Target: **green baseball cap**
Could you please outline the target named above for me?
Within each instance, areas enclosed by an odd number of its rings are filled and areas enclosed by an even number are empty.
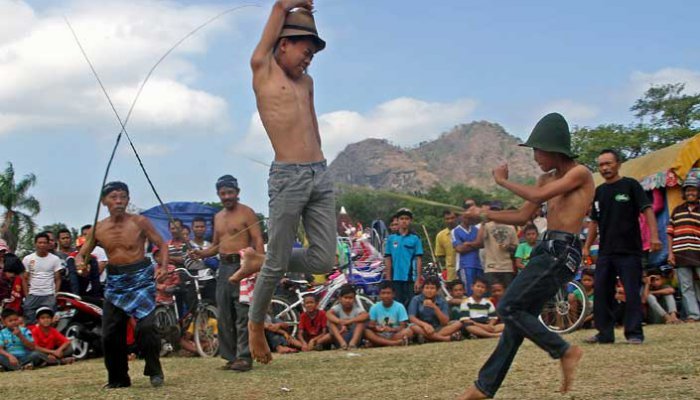
[[[561,153],[571,158],[579,157],[571,151],[571,135],[568,124],[562,115],[558,113],[551,113],[544,116],[535,126],[527,141],[519,146],[529,147],[534,149],[538,149],[549,152]]]

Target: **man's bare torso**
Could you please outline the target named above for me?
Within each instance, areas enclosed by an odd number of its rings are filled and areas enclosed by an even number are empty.
[[[142,261],[145,257],[145,249],[146,235],[140,223],[145,217],[127,214],[123,218],[116,220],[109,218],[104,219],[97,224],[96,231],[96,239],[105,250],[109,259],[109,265],[124,265],[136,263]]]
[[[591,173],[586,169],[588,177],[585,183],[572,191],[565,194],[554,197],[547,202],[547,229],[567,232],[577,235],[581,232],[585,216],[593,199],[595,192],[595,187]],[[559,179],[552,173],[542,174],[539,181],[540,186],[552,181]],[[581,164],[573,168],[585,168]]]
[[[296,81],[289,78],[273,58],[269,65],[269,71],[255,75],[253,83],[259,114],[275,152],[275,161],[291,163],[305,163],[322,161],[324,157],[321,148],[320,137],[313,104],[313,81],[308,75],[304,75]]]
[[[248,230],[251,214],[254,214],[253,210],[243,204],[238,204],[235,209],[230,211],[225,209],[216,214],[214,224],[219,243],[219,254],[237,254],[239,251],[251,246],[251,236]]]

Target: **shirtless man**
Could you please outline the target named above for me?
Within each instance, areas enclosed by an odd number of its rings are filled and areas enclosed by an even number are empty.
[[[270,169],[269,182],[269,242],[265,259],[248,249],[244,255],[242,268],[236,279],[257,271],[262,267],[256,283],[249,317],[250,345],[253,358],[262,363],[268,363],[272,358],[264,333],[264,320],[276,285],[287,271],[322,275],[330,270],[335,260],[336,223],[333,184],[324,158],[313,99],[313,81],[306,71],[315,54],[326,46],[318,36],[312,14],[313,0],[278,0],[274,5],[260,41],[252,55],[253,84],[260,116],[275,152],[275,159]],[[292,249],[300,217],[302,217],[309,244],[308,249]]]
[[[129,201],[129,190],[126,184],[119,182],[110,182],[103,187],[101,195],[103,205],[108,208],[110,216],[97,224],[88,234],[88,241],[75,257],[77,268],[85,268],[85,262],[98,242],[103,246],[109,258],[106,287],[104,292],[103,323],[102,327],[104,356],[108,377],[107,389],[129,387],[131,383],[128,373],[128,359],[126,331],[130,317],[136,317],[136,342],[145,361],[144,375],[149,376],[151,385],[155,387],[163,386],[164,377],[159,358],[161,340],[155,329],[155,304],[156,281],[167,274],[168,251],[161,251],[161,264],[155,271],[150,260],[145,257],[145,243],[147,239],[157,247],[163,248],[164,242],[147,218],[127,213],[126,209]]]
[[[259,254],[264,253],[264,244],[258,219],[253,209],[238,202],[240,190],[236,179],[230,175],[224,175],[216,181],[217,193],[225,209],[217,213],[214,220],[214,233],[212,246],[206,249],[193,250],[192,255],[197,258],[206,258],[220,254],[219,276],[217,283],[216,298],[219,315],[217,320],[220,355],[228,362],[222,369],[244,372],[253,368],[248,342],[248,319],[249,305],[239,301],[240,291],[240,283],[231,279],[240,268],[241,259],[239,252],[244,249],[252,247],[249,251]]]
[[[544,305],[564,283],[572,279],[581,260],[581,246],[578,236],[586,213],[594,195],[594,186],[591,173],[586,167],[575,162],[575,156],[570,149],[570,134],[567,122],[560,114],[554,113],[545,116],[538,122],[524,146],[534,148],[534,159],[545,173],[539,178],[535,186],[528,186],[508,180],[508,165],[502,165],[492,171],[496,183],[524,199],[525,203],[519,210],[487,211],[473,206],[464,213],[467,218],[484,222],[492,221],[512,225],[523,225],[546,201],[548,208],[548,230],[541,243],[533,250],[528,266],[512,282],[498,305],[498,313],[506,326],[495,350],[480,371],[475,384],[464,392],[460,399],[481,399],[493,397],[500,386],[524,338],[528,338],[554,358],[560,360],[563,376],[560,392],[567,393],[572,387],[575,370],[583,351],[577,346],[569,344],[558,335],[546,329],[537,318]]]

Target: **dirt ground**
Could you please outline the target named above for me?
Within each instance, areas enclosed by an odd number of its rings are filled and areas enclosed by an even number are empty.
[[[71,365],[23,372],[0,373],[0,399],[162,399],[401,399],[452,399],[474,380],[479,368],[496,344],[496,340],[467,340],[463,342],[380,349],[364,349],[353,352],[331,351],[279,356],[268,366],[256,365],[252,372],[242,373],[217,370],[224,362],[219,359],[182,358],[167,357],[163,361],[167,385],[158,389],[151,388],[147,378],[140,375],[144,364],[140,361],[131,363],[133,387],[104,392],[105,373],[101,360],[92,360]],[[674,326],[646,326],[646,344],[639,346],[628,345],[623,340],[613,345],[581,345],[585,351],[574,390],[568,395],[557,394],[560,377],[559,363],[528,341],[523,346],[496,398],[506,399],[700,399],[700,324],[685,324]],[[580,344],[593,331],[580,331],[565,337],[573,343]]]

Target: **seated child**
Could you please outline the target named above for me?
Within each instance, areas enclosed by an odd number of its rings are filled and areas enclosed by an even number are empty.
[[[405,308],[400,302],[394,301],[394,289],[391,281],[383,281],[380,285],[380,301],[372,306],[369,313],[369,321],[367,327],[364,332],[364,336],[370,345],[378,347],[408,345],[410,339],[413,335],[412,330],[407,327],[409,319]]]
[[[41,307],[36,312],[37,324],[31,327],[31,331],[35,346],[35,350],[42,354],[43,358],[48,365],[72,364],[75,360],[71,356],[73,353],[72,342],[68,339],[52,326],[54,314],[53,310],[48,307]]]
[[[161,277],[156,283],[156,302],[162,304],[172,304],[174,301],[174,294],[181,282],[179,274],[175,272],[176,267],[170,263],[167,268],[168,274]]]
[[[448,283],[448,287],[450,294],[450,299],[448,300],[448,304],[450,308],[450,320],[455,321],[459,321],[459,309],[461,305],[462,301],[466,299],[465,295],[466,291],[464,284],[461,280],[457,279]]]
[[[462,302],[460,309],[460,320],[464,325],[465,330],[478,338],[484,338],[499,337],[504,328],[503,323],[497,323],[497,317],[495,307],[485,296],[487,289],[487,283],[484,278],[478,277],[475,281],[472,287],[472,296]]]
[[[519,244],[514,255],[515,259],[515,265],[518,272],[525,268],[529,261],[530,255],[532,251],[536,244],[538,236],[538,228],[534,225],[530,224],[530,225],[525,226],[523,230],[525,241]]]
[[[326,312],[318,309],[318,301],[314,294],[308,294],[303,297],[303,306],[305,311],[301,314],[297,338],[302,344],[301,351],[319,350],[323,350],[324,346],[330,344],[332,339],[328,332]]]
[[[642,298],[649,306],[648,317],[650,323],[659,323],[676,324],[681,322],[678,316],[674,295],[675,291],[673,287],[669,285],[665,277],[659,269],[647,271],[644,281],[643,295]],[[665,308],[661,303],[663,301]]]
[[[289,332],[289,325],[281,320],[272,317],[268,314],[265,318],[264,324],[265,334],[269,347],[274,351],[281,354],[295,353],[302,348],[302,343],[293,337]]]
[[[9,371],[23,369],[31,369],[35,366],[39,365],[43,362],[41,354],[35,350],[35,345],[31,333],[27,328],[20,326],[21,321],[17,311],[5,308],[0,315],[5,328],[0,331],[0,366]]]
[[[344,350],[357,348],[359,345],[364,333],[365,323],[369,318],[369,314],[360,307],[356,300],[355,288],[351,284],[346,284],[339,289],[339,302],[333,306],[327,315],[329,329],[333,338],[333,342],[340,348]]]
[[[416,336],[422,337],[431,342],[447,342],[455,340],[461,340],[461,332],[462,324],[457,321],[450,322],[449,313],[449,304],[440,296],[438,296],[439,280],[435,277],[429,277],[425,279],[422,289],[422,293],[413,297],[410,302],[408,310],[409,320],[412,324],[411,328]]]
[[[582,328],[587,329],[593,328],[593,318],[594,290],[594,271],[590,269],[586,269],[582,271],[581,283],[584,288],[586,300],[588,303],[588,309],[591,310],[585,318]],[[569,294],[569,302],[575,307],[577,303],[580,303],[584,301],[583,294],[577,291]]]
[[[505,292],[505,288],[502,282],[495,282],[491,284],[491,296],[489,299],[494,306],[494,307],[498,307],[498,303],[503,296]]]

